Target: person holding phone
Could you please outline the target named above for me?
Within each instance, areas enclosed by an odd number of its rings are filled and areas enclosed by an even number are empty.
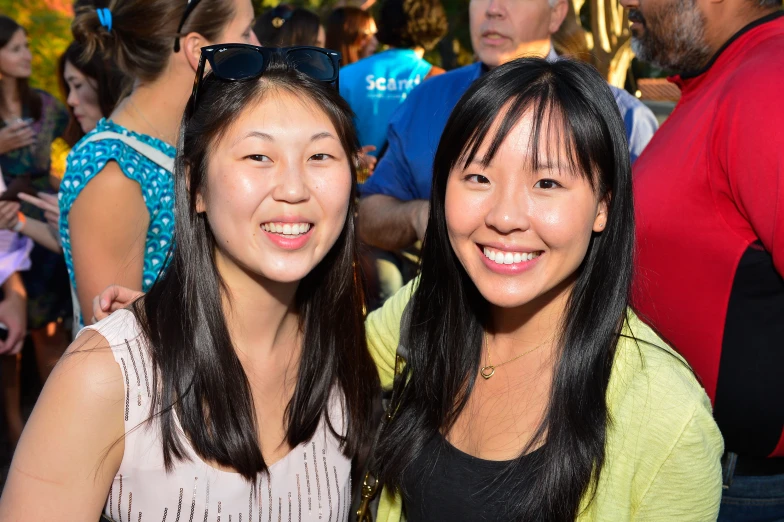
[[[52,142],[64,133],[69,117],[65,107],[50,94],[30,87],[28,81],[32,72],[32,58],[25,29],[10,17],[0,16],[0,163],[7,192],[1,199],[15,199],[18,193],[53,192],[50,180]],[[36,350],[43,359],[49,359],[46,354],[53,353],[61,354],[67,345],[69,338],[64,321],[73,315],[66,268],[62,255],[52,252],[40,245],[35,245],[30,255],[31,269],[20,274],[28,295],[28,324]],[[18,357],[2,357],[3,364],[11,366],[4,373],[3,383],[6,393],[6,410],[11,428],[10,439],[13,444],[18,439],[21,417],[18,401],[19,377]],[[44,211],[25,203],[19,209],[31,218],[44,219]]]

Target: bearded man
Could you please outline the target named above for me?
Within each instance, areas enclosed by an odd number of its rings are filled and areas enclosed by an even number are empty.
[[[633,294],[634,308],[687,358],[714,402],[714,415],[725,439],[724,492],[719,520],[784,520],[784,262],[784,17],[780,0],[620,0],[630,13],[633,48],[639,58],[678,73],[671,79],[683,92],[678,105],[635,164],[635,199],[638,241],[638,267]]]

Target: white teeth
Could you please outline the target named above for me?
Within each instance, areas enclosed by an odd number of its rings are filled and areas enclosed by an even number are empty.
[[[497,264],[517,264],[522,262],[526,262],[538,257],[542,252],[529,252],[525,253],[496,251],[488,247],[484,247],[483,252],[486,257]]]
[[[261,226],[262,230],[272,233],[280,234],[288,236],[296,236],[307,233],[311,226],[309,223],[297,223],[293,224],[289,223],[263,223]]]

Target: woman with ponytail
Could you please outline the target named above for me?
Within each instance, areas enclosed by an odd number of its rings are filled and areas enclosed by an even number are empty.
[[[250,0],[111,0],[104,9],[84,4],[77,8],[72,28],[75,39],[85,48],[84,61],[97,52],[112,59],[133,82],[132,93],[119,104],[109,118],[100,120],[95,128],[76,145],[69,157],[60,193],[60,235],[77,308],[90,311],[93,296],[110,284],[119,282],[135,289],[149,289],[164,266],[165,255],[171,245],[174,226],[174,209],[172,167],[178,127],[191,89],[201,47],[216,42],[256,42],[252,32],[253,10]],[[76,313],[76,331],[91,316]]]

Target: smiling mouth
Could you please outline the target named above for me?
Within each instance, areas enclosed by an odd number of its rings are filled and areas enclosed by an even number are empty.
[[[480,247],[485,257],[497,264],[511,265],[523,263],[537,258],[545,252],[542,251],[518,252],[512,252],[495,249],[487,247]]]
[[[295,238],[307,234],[313,226],[313,224],[305,222],[301,223],[291,223],[269,222],[267,223],[262,223],[261,228],[266,232],[279,235],[285,238]]]

